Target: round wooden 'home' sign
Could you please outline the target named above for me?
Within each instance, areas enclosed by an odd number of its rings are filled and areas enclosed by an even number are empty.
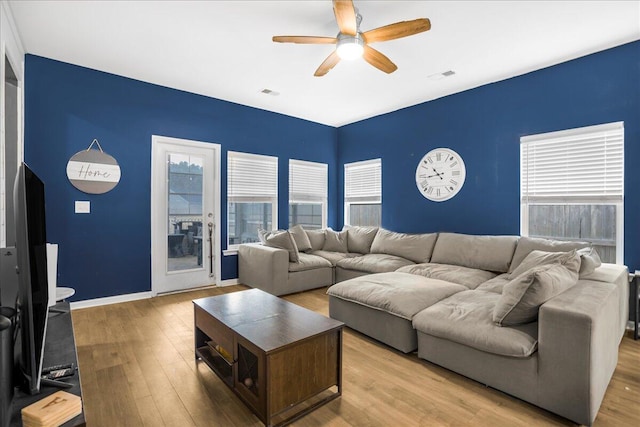
[[[67,176],[71,184],[79,190],[86,193],[93,194],[103,194],[113,189],[119,183],[121,175],[121,171],[116,159],[106,153],[104,153],[98,141],[95,138],[88,149],[79,152],[73,155],[69,160],[67,164]],[[97,144],[99,150],[92,149],[94,144]]]

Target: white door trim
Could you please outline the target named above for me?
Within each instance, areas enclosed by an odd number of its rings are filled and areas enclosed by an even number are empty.
[[[216,287],[221,284],[221,248],[220,244],[221,234],[221,199],[220,195],[221,189],[221,144],[198,141],[156,135],[152,135],[151,178],[151,243],[151,293],[153,297],[159,293],[154,285],[155,281],[155,277],[158,273],[157,265],[161,257],[157,254],[159,242],[154,242],[154,231],[159,222],[164,224],[164,212],[153,211],[153,200],[158,197],[164,197],[164,194],[160,194],[161,183],[157,182],[161,174],[156,174],[156,162],[158,154],[158,146],[163,143],[180,145],[190,147],[205,149],[213,149],[214,153],[214,205],[213,209],[214,217],[214,235],[213,233],[214,244],[212,250],[214,257],[214,279]],[[202,261],[208,263],[208,259]]]

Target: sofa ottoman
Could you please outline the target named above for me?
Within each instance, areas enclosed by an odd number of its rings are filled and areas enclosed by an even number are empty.
[[[328,289],[330,317],[341,321],[350,327],[403,352],[407,353],[417,349],[417,336],[412,324],[413,317],[422,310],[456,293],[468,290],[464,286],[436,279],[400,272],[389,272],[354,278],[335,284]]]
[[[480,382],[530,402],[536,402],[538,398],[538,322],[515,327],[501,327],[494,324],[492,320],[494,307],[500,295],[493,292],[470,290],[454,295],[418,313],[414,318],[413,323],[417,331],[419,357],[449,369]]]

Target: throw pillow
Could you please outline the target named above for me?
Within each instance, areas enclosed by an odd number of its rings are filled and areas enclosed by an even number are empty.
[[[347,231],[347,243],[348,251],[352,253],[368,254],[370,250],[373,241],[378,231],[378,227],[373,227],[355,226],[345,225],[343,229]]]
[[[500,326],[507,326],[518,325],[532,322],[537,319],[540,305],[575,285],[578,281],[579,257],[575,252],[572,257],[578,260],[568,259],[566,263],[547,264],[534,267],[526,271],[505,285],[501,296],[494,308],[493,321]]]
[[[322,250],[324,246],[325,240],[325,235],[324,230],[306,230],[306,233],[309,239],[311,246],[312,251]]]
[[[306,252],[312,249],[311,243],[304,228],[300,225],[296,225],[290,228],[289,230],[297,246],[298,250],[302,252]]]
[[[344,253],[348,253],[347,236],[347,229],[340,232],[337,232],[328,227],[325,231],[325,240],[323,250]]]
[[[570,241],[563,241],[548,239],[523,236],[519,238],[508,272],[512,272],[524,259],[532,250],[540,250],[550,252],[565,252],[577,249],[575,250],[591,246],[590,242]]]
[[[513,279],[525,272],[537,266],[548,264],[551,264],[567,262],[567,259],[574,256],[576,251],[568,252],[550,252],[538,250],[532,250],[524,259],[509,275],[509,279]]]
[[[579,276],[583,276],[588,275],[594,272],[601,264],[601,260],[595,248],[591,247],[587,248],[580,249],[576,252],[580,255],[581,261]]]
[[[258,232],[259,237],[262,243],[266,246],[287,250],[289,254],[289,262],[299,262],[299,256],[297,247],[295,241],[290,233],[286,230],[268,231],[260,229]]]

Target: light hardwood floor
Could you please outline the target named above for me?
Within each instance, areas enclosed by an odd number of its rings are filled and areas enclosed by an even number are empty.
[[[263,425],[203,362],[194,362],[193,343],[193,299],[246,289],[239,285],[163,296],[151,299],[72,311],[80,367],[87,426],[141,426],[259,426]],[[299,426],[491,426],[572,425],[569,421],[418,358],[415,354],[404,355],[345,327],[343,350],[343,395],[293,424]],[[640,341],[633,341],[628,333],[620,347],[619,362],[596,421],[595,426],[640,426]],[[324,288],[285,297],[290,301],[323,314],[328,315],[328,301]]]

